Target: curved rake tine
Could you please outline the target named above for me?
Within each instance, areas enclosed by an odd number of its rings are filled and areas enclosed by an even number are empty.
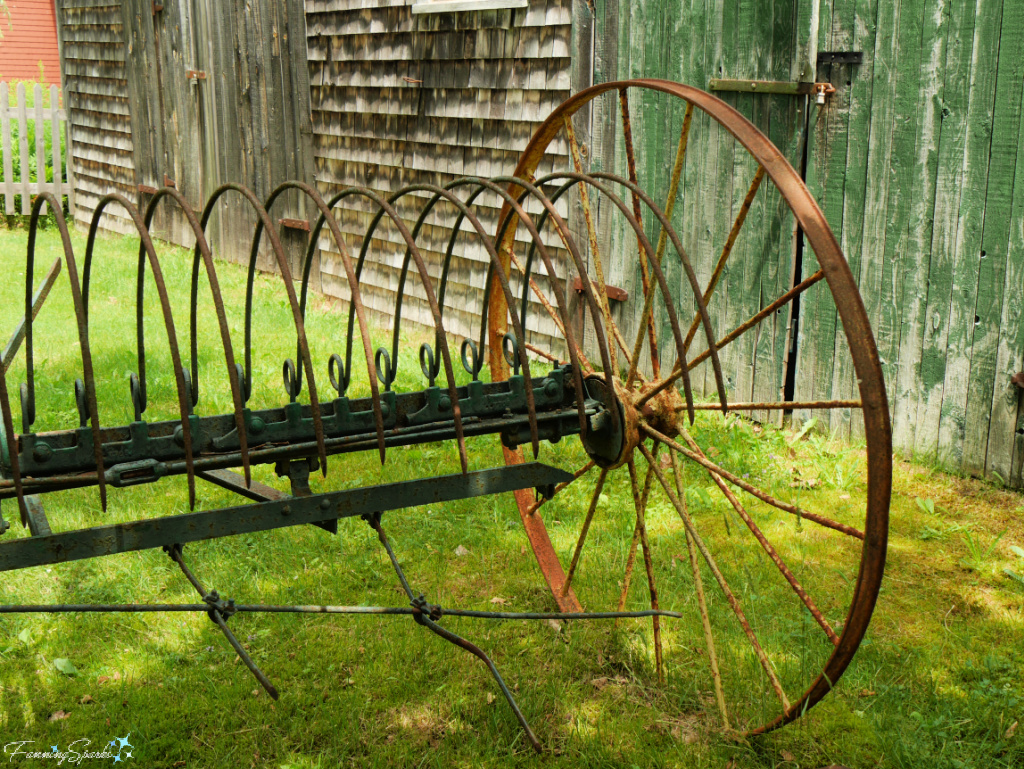
[[[317,396],[312,364],[302,316],[298,304],[291,273],[280,239],[265,208],[254,194],[243,186],[232,183],[226,183],[217,188],[208,200],[203,213],[202,222],[204,229],[215,204],[228,191],[237,192],[251,205],[257,215],[257,221],[251,246],[246,295],[245,352],[246,390],[251,390],[251,323],[252,297],[256,262],[263,231],[267,230],[273,252],[284,283],[298,339],[301,363],[305,368],[309,383],[310,407],[321,470],[325,477],[327,472],[327,460],[324,431],[319,400]]]
[[[574,180],[566,182],[548,197],[553,205],[565,194],[577,186],[578,182]],[[611,327],[612,331],[613,341],[618,344],[624,355],[628,355],[629,351],[617,326],[613,323]],[[530,249],[527,254],[527,266],[524,273],[528,275],[532,273],[532,261],[536,243],[531,243]],[[537,223],[538,230],[542,230],[548,219],[548,211],[545,209],[538,218]],[[527,297],[527,286],[524,285],[523,301],[525,302]],[[587,364],[586,358],[581,353],[581,360]],[[538,187],[547,180],[541,180],[537,182]],[[517,261],[514,254],[512,254],[513,261]],[[559,330],[565,333],[559,324]]]
[[[723,410],[727,409],[724,379],[721,364],[713,341],[715,337],[707,307],[703,303],[696,275],[674,229],[665,216],[642,189],[628,180],[611,174],[601,173],[582,177],[585,182],[594,186],[620,211],[633,228],[642,243],[652,271],[665,300],[665,305],[676,346],[678,358],[685,361],[686,355],[678,316],[671,300],[669,285],[662,267],[652,257],[653,250],[643,229],[626,207],[625,203],[598,180],[605,179],[622,184],[631,190],[651,211],[669,234],[682,262],[692,290],[711,345],[710,348],[716,381]],[[686,397],[686,409],[692,425],[694,417],[693,404],[693,394],[688,376],[683,376],[683,387]],[[549,175],[545,180],[559,178],[576,178],[578,174],[563,172]]]
[[[526,195],[536,198],[549,214],[559,236],[569,252],[576,267],[597,333],[597,341],[606,378],[612,376],[614,371],[608,343],[601,321],[602,313],[600,302],[596,296],[578,248],[568,229],[567,225],[555,209],[553,203],[537,185],[517,177],[495,177],[490,183],[501,183],[518,186],[524,190],[521,194],[524,199]],[[605,404],[612,418],[612,428],[618,430],[620,423],[620,417],[618,409],[611,400]],[[501,243],[512,218],[509,214],[501,224],[496,242]],[[548,260],[545,265],[553,281],[557,274]],[[571,326],[566,315],[565,320],[566,331]],[[484,180],[475,180],[478,184]],[[610,392],[607,398],[612,399]],[[513,209],[517,216],[519,212]]]
[[[532,447],[535,459],[539,454],[539,432],[537,421],[535,398],[526,347],[525,327],[514,306],[514,296],[495,249],[479,219],[466,204],[451,192],[435,185],[422,184],[405,187],[389,199],[393,202],[403,195],[417,191],[432,192],[434,196],[421,213],[412,233],[414,240],[426,217],[440,199],[446,200],[458,210],[459,214],[453,226],[444,261],[439,292],[440,308],[442,315],[444,310],[443,299],[447,283],[448,269],[463,220],[468,219],[488,253],[491,263],[491,273],[495,275],[509,305],[512,324],[516,338],[522,340],[519,350],[519,357],[527,384],[525,390]],[[484,290],[485,296],[491,287],[488,282]],[[396,315],[396,335],[398,322]]]
[[[304,313],[313,254],[321,231],[326,222],[337,247],[350,289],[349,319],[347,333],[347,351],[346,370],[350,371],[352,334],[355,324],[358,323],[366,361],[379,457],[382,465],[385,461],[386,451],[382,410],[373,350],[358,278],[362,263],[354,270],[340,227],[330,210],[347,194],[343,192],[326,203],[316,190],[301,182],[295,182],[296,187],[302,190],[312,199],[319,210],[320,214],[312,230],[303,270],[302,297],[302,309]]]
[[[142,320],[145,270],[145,264],[148,259],[160,302],[165,328],[167,334],[178,395],[179,411],[183,435],[190,510],[195,508],[195,469],[189,416],[192,406],[182,366],[170,302],[159,261],[151,237],[141,216],[135,206],[120,193],[112,193],[101,198],[96,207],[87,245],[84,271],[83,292],[85,309],[88,314],[88,291],[96,230],[103,211],[110,203],[117,203],[125,209],[139,233],[140,241],[140,250],[137,286],[137,337],[139,341],[139,375],[143,411],[146,403],[144,362],[145,358],[144,333]]]
[[[34,254],[35,232],[42,205],[48,202],[56,220],[62,241],[78,328],[80,350],[82,355],[86,402],[92,428],[93,448],[97,472],[97,478],[102,510],[106,511],[106,488],[99,419],[91,352],[88,336],[87,305],[84,299],[76,262],[69,233],[60,202],[50,192],[43,192],[37,196],[30,221],[29,240],[29,253]],[[21,484],[16,465],[13,466],[16,490]],[[98,218],[94,218],[94,225],[98,223]]]
[[[390,203],[368,188],[350,188],[347,192],[365,197],[378,206],[392,221],[404,240],[415,264],[433,317],[448,386],[449,396],[452,402],[453,419],[458,443],[460,462],[463,473],[468,473],[468,460],[465,444],[465,439],[455,377],[445,331],[441,314],[423,258],[405,222]],[[365,239],[360,258],[361,265],[369,240],[369,235]],[[371,226],[375,227],[380,218],[376,216]]]
[[[640,224],[633,216],[620,198],[612,193],[603,185],[592,177],[573,172],[559,172],[538,180],[538,184],[559,179],[569,179],[573,184],[577,182],[585,186],[589,184],[607,197],[617,208],[633,229],[636,236],[643,246],[647,259],[652,260],[653,249]],[[665,303],[673,333],[680,351],[682,338],[678,324],[678,320],[671,302],[666,299]],[[694,415],[692,390],[688,376],[684,380],[684,389],[689,417],[692,423]],[[665,297],[670,297],[664,276],[659,267],[651,262],[658,279]]]
[[[21,522],[24,527],[28,527],[28,514],[20,470],[16,438],[8,395],[6,376],[6,371],[0,367],[0,411],[2,411],[3,424],[6,442],[9,449],[13,483],[19,508]]]
[[[243,412],[244,406],[224,304],[212,256],[212,251],[205,237],[205,221],[201,224],[195,213],[182,194],[176,188],[164,187],[155,193],[147,206],[144,217],[145,226],[149,229],[159,201],[165,197],[176,203],[185,215],[196,239],[193,258],[190,301],[190,335],[192,406],[197,405],[199,398],[198,344],[197,335],[198,320],[197,315],[199,266],[201,259],[205,266],[224,352],[233,404],[235,424],[239,439],[244,478],[247,487],[251,485],[251,473],[246,430]]]
[[[515,199],[504,189],[493,181],[472,177],[468,177],[454,180],[446,186],[450,189],[467,185],[474,185],[478,188],[472,192],[465,202],[467,206],[472,205],[478,196],[485,191],[493,192],[507,204],[526,228],[536,244],[547,269],[550,281],[555,281],[557,276],[549,253],[541,240],[539,232],[532,219]],[[585,412],[583,383],[578,352],[567,311],[560,293],[555,290],[556,302],[562,318],[577,394],[577,410],[582,436],[586,436],[588,427]],[[481,344],[483,344],[487,326],[486,319],[489,308],[485,297],[482,311],[481,334]],[[490,270],[506,273],[499,259],[496,263],[492,261],[484,286],[489,286],[491,281]],[[494,244],[501,244],[509,219],[499,229]],[[525,330],[525,315],[519,320]]]

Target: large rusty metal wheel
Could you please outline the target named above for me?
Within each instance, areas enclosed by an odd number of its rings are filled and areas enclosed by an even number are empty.
[[[545,265],[516,241],[516,231],[527,223],[522,210],[506,202],[498,232],[500,257],[508,272],[542,306],[563,337],[566,350],[527,345],[535,355],[557,361],[571,357],[583,368],[591,398],[616,401],[619,417],[591,423],[581,440],[590,460],[548,505],[572,494],[578,508],[571,542],[552,542],[542,522],[543,504],[530,492],[517,492],[518,507],[545,580],[563,611],[614,611],[640,599],[629,593],[635,565],[643,564],[651,607],[692,612],[693,622],[655,617],[649,639],[658,678],[689,694],[726,730],[752,734],[774,729],[804,714],[835,686],[864,638],[879,591],[885,561],[891,479],[890,422],[881,368],[868,319],[850,268],[818,205],[782,152],[734,107],[698,89],[665,81],[635,80],[594,86],[563,103],[534,134],[508,186],[509,195],[523,202],[534,223],[561,237],[568,266]],[[815,496],[800,485],[744,478],[714,444],[740,413],[781,422],[781,414],[794,410],[860,412],[867,450],[864,502],[815,511]],[[812,403],[787,402],[782,395],[757,404],[728,402],[734,385],[723,373],[719,352],[746,334],[759,334],[807,291],[829,292],[839,319],[835,349],[853,363],[860,397]],[[776,296],[766,296],[743,323],[728,322],[720,310],[726,300],[719,282],[759,191],[784,208],[784,220],[801,231],[820,268]],[[687,148],[715,146],[725,138],[734,143],[727,174],[750,173],[729,206],[731,226],[718,234],[713,270],[699,281],[681,244],[687,235],[666,226],[685,191]],[[671,143],[656,163],[644,159],[641,171],[662,170],[664,179],[638,178],[630,104],[653,102],[662,110],[678,110],[681,128],[673,162]],[[627,308],[611,309],[593,213],[600,196],[602,216],[617,216],[628,235],[613,241],[633,259],[639,275]],[[621,118],[616,140],[619,175],[584,172],[586,151],[576,139],[572,118],[582,108],[615,110]],[[587,540],[617,534],[601,507],[602,491],[615,482],[632,491],[632,538],[620,527],[616,558],[587,559]],[[506,296],[494,285],[488,296],[491,377],[505,379],[510,371],[501,350],[508,329]],[[588,249],[572,246],[552,200],[570,191],[582,211]],[[727,519],[686,501],[696,473],[717,494]],[[566,310],[567,288],[576,279],[587,327],[586,344],[580,344],[578,320]],[[652,201],[643,190],[668,189],[667,200]],[[521,450],[505,449],[508,464],[522,462]],[[629,321],[636,331],[621,333],[615,320]],[[697,139],[697,127],[715,136]]]

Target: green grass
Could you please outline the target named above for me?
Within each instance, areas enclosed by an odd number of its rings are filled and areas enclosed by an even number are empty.
[[[668,682],[656,682],[650,622],[562,624],[444,620],[492,655],[548,752],[536,758],[482,664],[404,618],[240,614],[230,624],[283,695],[272,703],[236,658],[214,625],[202,615],[0,615],[0,736],[3,744],[30,739],[47,748],[89,738],[93,749],[129,732],[138,765],[147,767],[528,766],[803,767],[1016,767],[1024,763],[1024,740],[1013,726],[1024,716],[1022,623],[1024,558],[1024,504],[1017,493],[896,461],[888,569],[872,628],[837,689],[798,723],[764,737],[737,741],[719,730],[681,525],[660,490],[653,494],[648,520],[662,605],[690,613],[690,620],[664,622]],[[383,521],[414,587],[444,606],[531,611],[552,609],[510,495],[388,513]],[[369,526],[342,520],[337,538],[310,526],[188,545],[186,555],[203,582],[240,602],[404,605],[397,579]],[[714,461],[801,505],[854,524],[865,492],[863,450],[811,432],[804,436],[705,414],[693,431]],[[690,510],[792,692],[824,658],[818,632],[707,476],[688,466],[683,477]],[[149,551],[3,574],[3,602],[193,602],[196,597],[165,554]],[[95,267],[90,320],[102,422],[119,425],[131,419],[127,375],[136,369],[134,338],[135,239],[102,239]],[[856,549],[768,507],[747,506],[833,624],[841,624],[857,564]],[[65,274],[37,320],[37,430],[76,425],[72,381],[81,371]],[[618,471],[604,490],[575,587],[589,608],[614,606],[634,522],[628,479]],[[55,530],[187,512],[185,485],[181,478],[112,492],[110,508],[102,514],[95,489],[51,494],[46,507]],[[257,284],[254,408],[284,402],[280,361],[294,353],[294,334],[279,278],[264,275]],[[314,480],[315,489],[358,486],[459,471],[454,444],[433,444],[391,451],[383,468],[374,454],[332,457],[327,480]],[[705,569],[712,624],[736,721],[750,724],[773,707],[757,665]],[[151,420],[174,417],[174,384],[154,291],[148,292],[146,319]],[[215,321],[208,311],[201,321],[201,413],[227,413],[231,408]],[[541,511],[564,563],[569,560],[593,485],[573,484]],[[0,255],[8,279],[0,288],[0,328],[14,329],[23,295],[25,231],[0,231]],[[346,314],[316,298],[307,321],[314,362],[324,387],[329,353],[342,351]],[[161,249],[183,352],[186,348],[189,255],[178,248]],[[227,263],[218,267],[235,342],[241,345],[244,272]],[[585,460],[577,438],[543,447],[540,459],[572,470]],[[419,336],[408,332],[396,390],[424,387],[415,357]],[[501,464],[497,438],[470,441],[471,469]],[[41,234],[37,279],[58,255],[59,243],[53,230]],[[238,503],[228,492],[199,483],[199,509]],[[630,607],[644,607],[643,565],[637,569]],[[24,376],[21,355],[7,378],[13,393]],[[259,467],[256,478],[282,487],[269,468]],[[72,661],[74,676],[57,670],[57,659]],[[353,395],[366,391],[365,375],[353,384]],[[84,239],[75,234],[76,255],[84,258]],[[18,524],[5,537],[24,536]]]

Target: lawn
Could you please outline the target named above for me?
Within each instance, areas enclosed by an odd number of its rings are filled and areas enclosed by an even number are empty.
[[[1024,761],[1024,549],[1024,498],[1012,491],[897,460],[885,581],[868,636],[836,690],[797,723],[765,736],[741,740],[720,728],[702,656],[701,632],[678,517],[664,504],[653,505],[648,517],[663,606],[690,613],[688,620],[664,620],[667,682],[657,681],[650,621],[522,622],[445,618],[444,625],[474,641],[492,656],[546,750],[535,756],[483,665],[404,617],[239,614],[229,624],[282,695],[275,703],[260,688],[204,614],[0,614],[0,742],[66,749],[75,740],[88,740],[93,751],[126,734],[134,750],[125,763],[148,767],[527,766],[801,767],[1021,767]],[[511,494],[385,514],[384,524],[414,588],[442,606],[548,612],[555,607],[526,543]],[[189,563],[205,584],[240,602],[399,606],[408,603],[373,530],[358,519],[342,521],[338,536],[307,526],[188,545]],[[862,447],[838,443],[826,435],[763,428],[736,417],[707,416],[694,431],[736,469],[788,490],[796,468],[803,505],[853,516],[865,493]],[[2,603],[195,602],[195,594],[171,561],[158,550],[4,573]],[[127,378],[135,370],[134,277],[138,240],[102,237],[93,274],[90,329],[103,424],[125,424],[133,418]],[[773,637],[786,633],[797,652],[806,648],[807,618],[778,593],[743,580],[745,558],[758,562],[705,475],[690,467],[684,480],[694,514],[722,552],[758,630]],[[72,380],[81,373],[66,271],[39,316],[36,332],[37,431],[77,426]],[[576,585],[589,609],[607,608],[616,601],[633,522],[629,479],[618,478],[603,491]],[[188,512],[186,482],[178,478],[129,489],[111,489],[109,510],[102,513],[96,489],[57,492],[46,501],[50,524],[58,530]],[[282,405],[281,361],[294,353],[294,333],[279,276],[260,276],[256,290],[253,406]],[[383,467],[375,452],[332,457],[327,478],[313,481],[317,491],[459,472],[454,444],[428,444],[390,452]],[[788,520],[753,506],[811,591],[850,579],[830,564],[841,557]],[[149,419],[174,418],[176,395],[153,290],[147,297]],[[230,413],[231,407],[215,321],[205,312],[200,319],[201,414]],[[13,330],[24,302],[25,230],[0,230],[0,258],[8,278],[0,287],[0,328]],[[343,352],[347,314],[324,299],[313,298],[307,326],[318,378],[331,352]],[[742,705],[737,720],[758,718],[762,686],[745,650],[720,646],[726,689]],[[572,487],[544,507],[545,521],[564,563],[570,557],[590,496]],[[187,355],[190,252],[160,248],[183,353]],[[218,265],[233,337],[241,345],[245,270]],[[577,438],[542,447],[541,460],[572,471],[586,459]],[[420,339],[409,331],[395,389],[424,387],[415,356]],[[496,437],[469,441],[471,470],[497,466],[503,461]],[[61,251],[54,228],[41,234],[36,264],[37,282]],[[198,482],[197,510],[239,504],[227,491]],[[23,353],[7,375],[17,424],[20,418],[16,392],[25,375]],[[729,622],[728,609],[705,577],[715,628]],[[639,568],[629,606],[641,610],[646,598]],[[844,607],[839,590],[825,613],[842,623]],[[269,467],[257,467],[253,477],[284,489]],[[74,234],[75,254],[84,259],[85,237]],[[16,520],[5,538],[26,536]],[[14,503],[4,502],[6,519],[17,519]],[[781,676],[797,676],[779,657]],[[54,764],[14,757],[26,766]]]

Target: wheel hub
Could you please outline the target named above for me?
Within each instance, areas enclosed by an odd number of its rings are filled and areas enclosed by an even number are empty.
[[[679,435],[678,425],[686,413],[686,401],[674,387],[668,387],[659,392],[648,400],[638,409],[633,409],[639,412],[639,417],[643,422],[664,435],[673,438]],[[646,393],[655,388],[652,383],[630,393],[631,400],[635,403],[641,399]]]

